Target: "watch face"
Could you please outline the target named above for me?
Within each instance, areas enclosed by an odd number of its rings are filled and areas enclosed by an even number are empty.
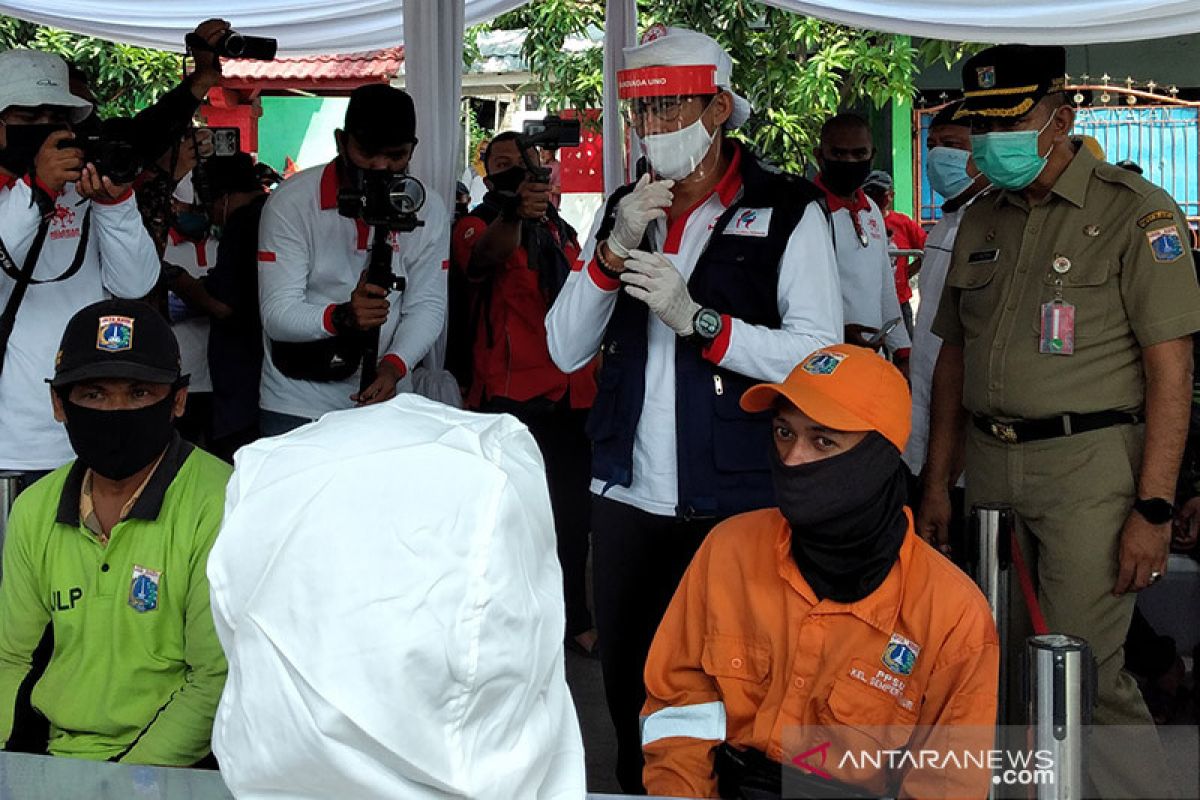
[[[1161,498],[1152,498],[1148,499],[1139,499],[1135,504],[1136,510],[1149,522],[1153,524],[1163,524],[1171,520],[1173,516],[1173,507],[1169,500]]]
[[[719,313],[711,309],[701,309],[697,314],[694,321],[694,327],[697,334],[707,339],[713,339],[721,332],[722,324],[721,317]]]

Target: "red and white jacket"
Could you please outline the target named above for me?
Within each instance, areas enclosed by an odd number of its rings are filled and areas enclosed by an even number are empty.
[[[296,342],[313,341],[335,335],[331,319],[333,308],[348,301],[368,263],[372,233],[364,223],[341,216],[337,210],[339,175],[336,162],[298,172],[274,191],[264,208],[260,226],[258,270],[260,307],[267,355],[263,363],[260,404],[264,410],[314,419],[329,411],[353,407],[349,396],[359,390],[359,374],[339,382],[312,382],[287,378],[271,363],[270,340]],[[379,335],[381,360],[394,364],[403,376],[397,391],[412,391],[411,370],[425,357],[443,329],[446,307],[446,271],[449,265],[449,217],[441,199],[431,193],[420,215],[425,224],[410,233],[393,234],[393,272],[407,279],[404,293],[389,292],[390,314]]]
[[[80,270],[67,280],[30,285],[21,304],[5,355],[0,389],[0,470],[28,471],[54,469],[75,457],[63,426],[54,420],[46,382],[54,373],[56,352],[68,320],[83,307],[111,297],[142,298],[152,290],[161,271],[157,251],[145,228],[132,191],[112,202],[90,202],[79,195],[73,183],[55,196],[55,210],[32,278],[49,282],[67,271],[79,250],[84,216],[91,207],[90,231]],[[0,175],[0,237],[16,265],[23,265],[39,226],[40,214],[30,181]],[[5,308],[16,282],[0,271],[0,309]]]

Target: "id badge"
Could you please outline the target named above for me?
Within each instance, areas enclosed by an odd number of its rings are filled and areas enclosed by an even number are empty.
[[[1043,354],[1072,355],[1074,351],[1075,307],[1071,304],[1058,300],[1045,303],[1042,307],[1039,352]]]

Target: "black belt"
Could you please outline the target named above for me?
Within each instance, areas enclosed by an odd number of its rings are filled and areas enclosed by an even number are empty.
[[[973,416],[974,425],[980,430],[1007,444],[1023,443],[1073,435],[1123,424],[1138,424],[1144,419],[1141,414],[1119,411],[1104,411],[1082,414],[1070,413],[1047,419],[1005,421],[980,415]]]

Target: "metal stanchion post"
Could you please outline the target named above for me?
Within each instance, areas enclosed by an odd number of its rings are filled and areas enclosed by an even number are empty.
[[[967,542],[967,560],[971,577],[980,588],[992,611],[1000,642],[1001,661],[1000,670],[1002,676],[1007,674],[1008,627],[1009,601],[1011,586],[1011,545],[1016,516],[1010,507],[998,504],[978,504],[971,509],[971,533]],[[1005,721],[1007,693],[1002,679],[998,699],[1000,720]]]
[[[19,473],[6,471],[0,471],[0,552],[2,552],[10,509],[17,494],[17,480]]]
[[[1087,642],[1081,639],[1059,634],[1047,634],[1030,637],[1027,642],[1026,661],[1029,718],[1035,752],[1048,752],[1052,763],[1053,781],[1037,781],[1037,800],[1077,800],[1083,797],[1083,760],[1085,728],[1090,722],[1095,677],[1092,656]]]

